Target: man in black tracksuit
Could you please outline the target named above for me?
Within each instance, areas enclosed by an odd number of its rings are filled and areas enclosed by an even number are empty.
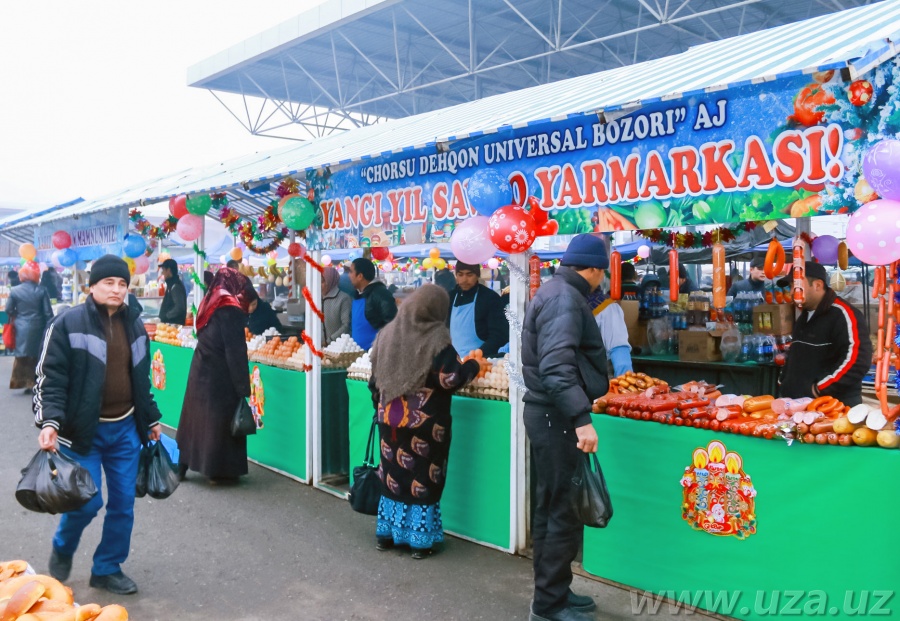
[[[467,264],[460,261],[455,265],[456,285],[449,293],[450,303],[447,324],[450,329],[453,344],[460,356],[465,356],[475,349],[481,349],[485,358],[494,358],[509,340],[509,325],[505,317],[499,294],[479,283],[481,272],[480,265]]]
[[[862,403],[861,381],[871,367],[872,349],[862,314],[838,296],[827,284],[828,280],[825,268],[818,263],[806,262],[805,299],[802,312],[795,322],[792,334],[792,341],[782,375],[780,391],[782,396],[794,398],[832,396],[850,407]],[[779,287],[789,286],[792,281],[783,279],[777,283]]]
[[[600,285],[609,262],[604,241],[590,233],[574,237],[561,261],[562,266],[548,283],[542,285],[526,310],[522,338],[523,375],[528,391],[525,396],[524,423],[532,448],[537,478],[536,504],[532,527],[535,586],[530,621],[586,621],[596,605],[590,597],[574,595],[570,589],[572,578],[571,564],[577,554],[583,525],[577,520],[571,506],[571,481],[583,453],[596,452],[598,439],[591,417],[592,402],[608,392],[607,359],[601,334],[587,301],[588,295]]]
[[[169,324],[184,325],[186,320],[187,310],[187,293],[183,283],[179,277],[177,264],[174,259],[167,259],[160,266],[162,275],[166,283],[166,292],[162,303],[160,307],[159,318],[161,322]]]

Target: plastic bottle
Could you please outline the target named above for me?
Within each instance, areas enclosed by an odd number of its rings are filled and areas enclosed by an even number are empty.
[[[752,359],[752,336],[748,336],[743,338],[742,337],[740,354],[738,360],[740,362],[744,362],[748,361]]]
[[[755,336],[755,354],[754,358],[757,363],[762,363],[766,362],[766,341],[765,337],[759,336]]]

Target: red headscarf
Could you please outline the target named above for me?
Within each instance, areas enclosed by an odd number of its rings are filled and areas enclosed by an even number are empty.
[[[195,324],[198,332],[204,328],[216,310],[229,306],[241,308],[246,314],[249,310],[249,306],[258,296],[248,278],[231,268],[222,268],[216,274],[207,294],[201,302]]]

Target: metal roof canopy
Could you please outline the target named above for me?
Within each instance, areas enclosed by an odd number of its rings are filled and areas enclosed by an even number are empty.
[[[164,201],[181,193],[228,192],[234,208],[247,215],[259,215],[272,197],[272,188],[265,190],[265,184],[293,174],[302,179],[307,171],[340,166],[395,153],[419,150],[462,139],[589,114],[613,116],[659,100],[676,99],[700,93],[826,69],[843,69],[851,80],[898,54],[894,42],[900,35],[900,0],[892,0],[693,48],[676,56],[486,98],[445,109],[365,127],[211,165],[183,171],[127,188],[111,195],[42,215],[28,214],[29,218],[11,223],[0,220],[2,234],[83,213]]]
[[[401,118],[499,94],[681,53],[695,46],[806,19],[833,11],[869,4],[870,0],[541,0],[331,0],[188,68],[188,85],[209,90],[250,133],[294,138],[326,135],[334,131],[371,124],[387,118]]]

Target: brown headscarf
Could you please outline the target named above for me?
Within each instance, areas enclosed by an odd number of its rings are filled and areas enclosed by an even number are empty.
[[[425,284],[401,303],[396,318],[379,332],[371,351],[372,371],[376,386],[385,402],[424,387],[427,376],[431,372],[434,358],[452,342],[446,322],[449,309],[449,296],[444,289],[432,284]]]
[[[249,306],[258,296],[249,279],[231,268],[222,268],[217,272],[207,293],[201,303],[197,314],[196,327],[198,333],[205,327],[216,310],[229,306],[241,308],[247,314],[249,310]]]
[[[336,268],[332,266],[328,266],[324,268],[322,279],[322,290],[324,295],[326,295],[339,284],[340,276]]]

